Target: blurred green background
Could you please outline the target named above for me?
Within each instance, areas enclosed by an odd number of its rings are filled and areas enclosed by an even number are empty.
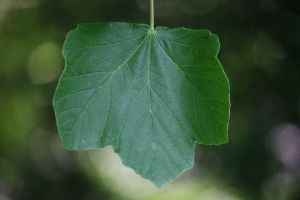
[[[61,149],[60,141],[55,122],[52,100],[59,76],[64,68],[64,62],[61,52],[66,33],[75,28],[78,23],[103,22],[113,21],[139,23],[149,23],[149,0],[0,0],[0,200],[25,200],[29,199],[48,200],[94,200],[98,199],[113,200],[154,200],[158,199],[167,200],[242,200],[246,199],[279,200],[300,200],[300,0],[156,0],[156,26],[181,27],[196,29],[208,29],[219,36],[221,44],[221,50],[218,56],[230,81],[231,89],[231,118],[229,128],[229,143],[220,147],[197,145],[194,169],[186,172],[178,179],[158,189],[150,182],[134,174],[132,170],[122,166],[119,158],[109,147],[95,151],[74,152]]]

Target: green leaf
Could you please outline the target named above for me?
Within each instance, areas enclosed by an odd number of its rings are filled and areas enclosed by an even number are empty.
[[[110,144],[120,156],[123,163],[145,178],[150,180],[159,187],[176,178],[184,171],[193,167],[195,142],[209,145],[213,144],[218,145],[228,141],[227,130],[229,118],[229,88],[228,81],[216,56],[219,50],[218,37],[205,30],[193,30],[182,28],[170,29],[163,27],[157,27],[154,31],[147,25],[142,25],[122,23],[95,23],[93,24],[79,24],[78,28],[69,32],[63,48],[63,54],[66,61],[66,67],[60,79],[54,98],[54,105],[58,127],[64,148],[76,150],[97,149]]]

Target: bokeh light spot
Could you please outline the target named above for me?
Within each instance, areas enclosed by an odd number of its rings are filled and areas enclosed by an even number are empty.
[[[298,127],[296,125],[292,124],[281,124],[273,129],[271,132],[272,134],[271,143],[271,147],[273,152],[279,161],[281,161],[288,170],[294,172],[300,171],[300,131]]]
[[[35,84],[43,84],[51,82],[57,79],[59,75],[61,72],[63,64],[63,59],[61,54],[60,49],[56,44],[52,42],[50,42],[42,44],[35,49],[31,54],[28,61],[28,74],[31,81]]]

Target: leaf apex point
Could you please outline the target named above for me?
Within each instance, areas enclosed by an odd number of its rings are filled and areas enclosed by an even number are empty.
[[[161,189],[164,184],[158,184],[154,183],[155,186],[159,189]]]

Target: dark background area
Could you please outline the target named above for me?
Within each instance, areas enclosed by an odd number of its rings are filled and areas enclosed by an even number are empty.
[[[300,0],[155,0],[156,10],[155,26],[182,27],[197,29],[207,29],[219,36],[221,47],[218,57],[228,77],[231,88],[231,116],[229,128],[229,143],[221,146],[209,146],[197,145],[195,163],[195,167],[180,178],[168,184],[159,190],[149,183],[126,171],[116,159],[109,149],[80,152],[62,150],[55,122],[52,100],[59,76],[63,70],[64,62],[61,52],[66,33],[76,27],[78,23],[105,22],[114,21],[136,23],[149,23],[149,0],[0,0],[0,200],[47,199],[51,200],[136,199],[210,199],[226,199],[300,200]]]

